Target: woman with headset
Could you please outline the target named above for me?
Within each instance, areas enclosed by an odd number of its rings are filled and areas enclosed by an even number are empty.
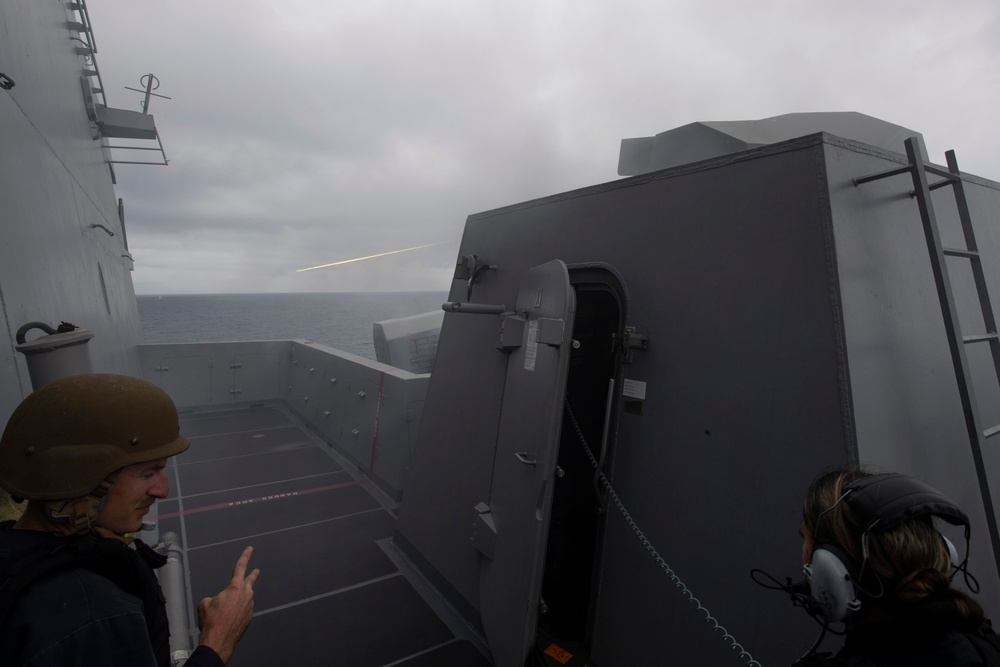
[[[969,523],[964,511],[931,487],[906,475],[868,473],[856,467],[842,467],[822,473],[811,485],[804,500],[800,531],[803,538],[803,560],[810,585],[806,608],[826,626],[830,621],[843,621],[846,631],[845,647],[833,658],[812,651],[796,665],[840,665],[884,667],[975,667],[1000,664],[1000,645],[979,604],[967,594],[950,586],[957,555],[952,545],[932,523],[935,516],[950,523],[965,526],[967,540]]]

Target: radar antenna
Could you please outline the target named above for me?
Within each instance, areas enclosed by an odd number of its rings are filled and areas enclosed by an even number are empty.
[[[146,94],[144,100],[140,103],[143,115],[148,114],[150,98],[152,96],[168,99],[173,99],[167,96],[154,93],[152,91],[157,90],[160,85],[160,80],[151,73],[140,77],[140,85],[144,86],[144,89],[138,89],[125,86],[126,89]]]

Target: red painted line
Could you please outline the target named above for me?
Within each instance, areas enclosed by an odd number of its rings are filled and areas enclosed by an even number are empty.
[[[218,504],[194,508],[178,512],[150,516],[148,520],[161,520],[179,517],[203,512],[229,508],[305,495],[370,483],[366,477],[358,480],[320,487],[290,492],[276,494]]]
[[[374,477],[374,472],[376,452],[380,419],[380,415],[383,403],[383,391],[385,374],[383,371],[380,375],[380,380],[378,398],[375,419],[373,439],[372,443],[369,470],[369,475]]]

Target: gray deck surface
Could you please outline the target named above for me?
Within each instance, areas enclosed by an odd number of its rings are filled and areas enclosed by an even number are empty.
[[[171,494],[154,508],[159,533],[176,532],[185,548],[191,619],[196,601],[219,591],[227,582],[236,559],[246,545],[255,546],[251,565],[263,571],[255,587],[255,618],[230,663],[232,667],[299,665],[380,666],[384,665],[466,667],[491,664],[481,653],[479,640],[420,578],[390,542],[396,521],[395,506],[366,479],[277,405],[254,408],[182,413],[181,430],[193,443],[189,450],[169,462]]]

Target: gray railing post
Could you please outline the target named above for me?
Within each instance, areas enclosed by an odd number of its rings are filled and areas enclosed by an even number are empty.
[[[178,535],[173,532],[167,532],[163,537],[160,551],[167,556],[167,563],[158,570],[158,578],[166,603],[166,609],[170,631],[169,647],[172,667],[181,667],[189,657],[191,652],[184,564],[183,553]]]

